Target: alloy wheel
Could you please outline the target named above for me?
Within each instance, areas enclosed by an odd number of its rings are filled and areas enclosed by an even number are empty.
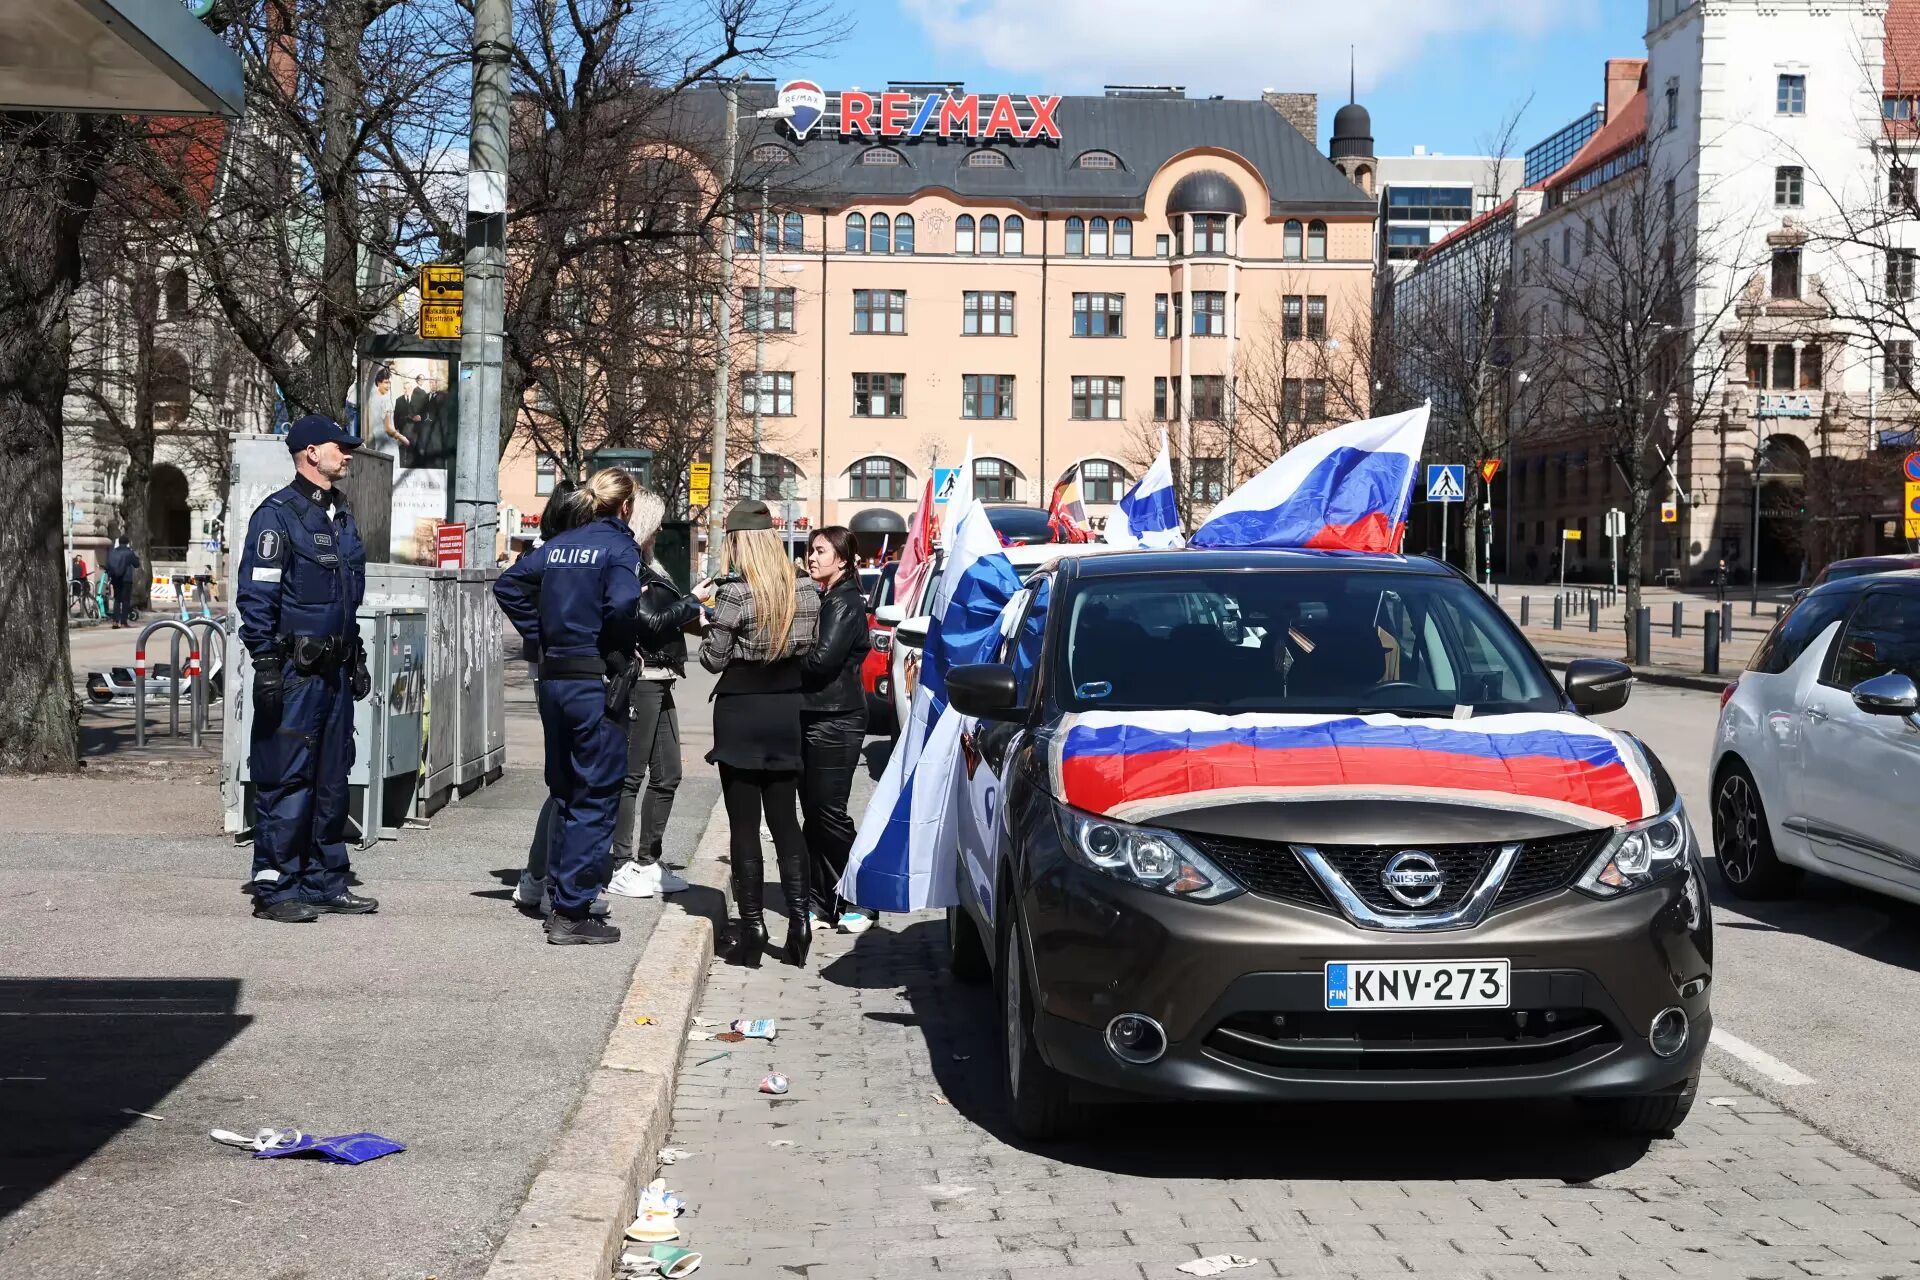
[[[1752,876],[1757,856],[1758,807],[1750,782],[1738,772],[1728,774],[1722,781],[1715,814],[1715,852],[1724,873],[1732,883],[1743,884]]]

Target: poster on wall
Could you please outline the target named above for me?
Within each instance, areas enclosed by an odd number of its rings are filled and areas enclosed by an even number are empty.
[[[450,390],[454,362],[438,356],[411,356],[382,361],[364,359],[359,403],[365,410],[358,414],[360,432],[368,447],[397,457],[396,476],[413,469],[450,471],[457,451],[458,396]],[[380,390],[378,378],[383,370],[389,375],[385,391]],[[408,442],[402,445],[383,428],[389,426]]]
[[[435,532],[448,514],[448,472],[444,469],[415,468],[396,471],[392,496],[390,541],[392,562],[430,566],[435,563]]]

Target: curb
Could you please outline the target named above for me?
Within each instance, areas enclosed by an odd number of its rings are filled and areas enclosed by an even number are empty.
[[[636,965],[598,1066],[588,1077],[578,1103],[554,1143],[484,1273],[485,1280],[607,1280],[623,1248],[625,1228],[635,1215],[638,1192],[654,1175],[657,1153],[668,1134],[680,1060],[714,953],[715,923],[704,915],[666,905]],[[726,896],[727,819],[717,800],[685,875],[696,891],[675,899],[695,897],[701,888]],[[645,1013],[653,1024],[636,1026],[634,1018]]]
[[[1645,666],[1630,666],[1636,681],[1654,685],[1688,689],[1718,694],[1738,679],[1738,670],[1721,676],[1710,676]],[[1557,672],[1564,672],[1570,662],[1578,659],[1544,656],[1543,659],[1551,669]]]

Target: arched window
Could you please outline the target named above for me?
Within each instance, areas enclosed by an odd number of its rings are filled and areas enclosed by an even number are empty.
[[[1005,220],[1003,250],[1006,255],[1022,255],[1024,251],[1024,219],[1018,215],[1011,215]]]
[[[162,347],[155,350],[151,358],[150,392],[156,420],[166,423],[184,422],[190,411],[191,393],[191,373],[187,358],[175,349]]]
[[[1307,231],[1307,260],[1312,261],[1325,261],[1327,254],[1327,226],[1322,220],[1315,220],[1309,223]]]
[[[1090,504],[1115,504],[1124,493],[1129,483],[1129,476],[1118,463],[1103,459],[1091,459],[1079,465],[1079,478],[1084,501]]]
[[[1091,150],[1080,155],[1075,163],[1078,168],[1091,170],[1096,169],[1106,170],[1120,168],[1119,159],[1115,154],[1104,150]]]
[[[847,214],[845,247],[847,253],[864,253],[866,246],[866,218],[858,212]]]
[[[1299,220],[1289,220],[1284,224],[1283,257],[1288,260],[1298,260],[1303,256],[1302,225]]]
[[[1020,473],[1012,464],[1001,459],[988,457],[975,460],[973,470],[974,497],[978,500],[993,502],[1016,502],[1016,483]]]
[[[765,217],[761,227],[761,231],[765,247],[769,251],[779,251],[782,222],[780,215],[769,212]]]
[[[756,486],[754,471],[754,459],[750,454],[733,469],[734,489],[740,499],[754,498],[778,501],[800,497],[801,474],[797,466],[786,457],[764,452],[760,457],[759,479]]]
[[[891,249],[891,223],[888,215],[876,212],[870,219],[868,247],[871,254],[888,254]]]
[[[1131,257],[1133,253],[1133,225],[1130,219],[1120,218],[1113,223],[1113,256],[1118,257]]]
[[[967,168],[1006,168],[1010,167],[1007,157],[998,151],[983,149],[970,152],[964,161]]]
[[[905,159],[901,152],[887,147],[874,147],[863,152],[860,158],[860,163],[865,166],[900,166],[905,164]]]
[[[1078,217],[1071,217],[1065,223],[1065,253],[1071,256],[1083,256],[1085,252],[1085,221]]]
[[[764,164],[793,164],[794,156],[788,149],[778,143],[769,143],[756,146],[751,154],[752,161]]]
[[[915,226],[913,216],[904,213],[894,217],[894,253],[899,254],[912,254],[914,250],[914,238]]]
[[[189,306],[189,286],[187,272],[182,268],[177,267],[168,271],[164,277],[163,290],[166,318],[173,319],[182,317],[187,313]]]
[[[804,225],[802,215],[796,212],[789,212],[784,215],[782,222],[782,247],[789,251],[801,251],[804,247]]]
[[[1090,256],[1102,257],[1107,256],[1109,249],[1109,221],[1103,217],[1095,217],[1090,224],[1087,251]]]
[[[750,214],[736,214],[735,243],[735,251],[752,251],[754,244],[754,217]]]
[[[892,458],[881,456],[871,456],[857,461],[848,468],[849,499],[872,501],[907,501],[911,474],[905,465]]]
[[[955,221],[955,252],[959,254],[973,254],[975,250],[975,220],[972,215],[962,214]]]
[[[998,255],[1000,251],[1000,219],[995,215],[984,215],[980,221],[979,252],[983,255]]]

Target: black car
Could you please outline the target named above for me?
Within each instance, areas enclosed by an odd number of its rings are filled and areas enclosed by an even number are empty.
[[[963,740],[968,802],[961,806],[950,963],[958,976],[997,979],[1005,1082],[1019,1131],[1041,1138],[1073,1125],[1085,1100],[1115,1093],[1218,1100],[1577,1097],[1618,1128],[1665,1133],[1687,1115],[1710,1031],[1711,923],[1694,834],[1664,768],[1639,741],[1583,719],[1624,705],[1632,676],[1620,663],[1583,659],[1558,684],[1518,630],[1462,575],[1430,560],[1327,552],[1116,552],[1056,562],[1029,580],[1021,619],[991,664],[953,668],[946,678],[953,707],[977,720]]]

